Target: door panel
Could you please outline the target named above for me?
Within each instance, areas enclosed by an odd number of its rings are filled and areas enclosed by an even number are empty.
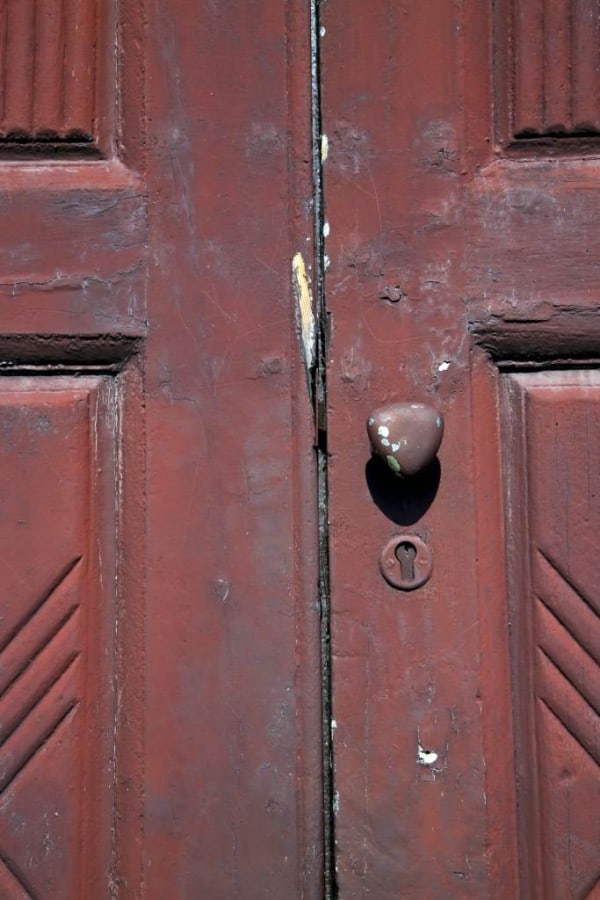
[[[600,380],[596,370],[507,375],[505,409],[512,418],[506,448],[510,487],[507,505],[511,512],[509,571],[512,577],[510,610],[513,670],[513,704],[516,722],[516,773],[519,786],[520,834],[525,895],[527,884],[532,895],[540,886],[543,897],[590,897],[600,875],[598,852],[600,840],[599,718],[600,702],[598,668],[600,628],[595,541],[598,525],[598,472],[593,456],[599,435]]]
[[[308,298],[313,260],[310,49],[310,11],[304,2],[269,2],[249,11],[239,4],[121,0],[10,0],[0,5],[0,231],[0,419],[2,474],[0,521],[5,552],[0,617],[1,662],[11,680],[2,699],[0,838],[0,894],[5,897],[318,897],[323,883],[320,693],[316,499],[311,398],[291,286],[293,260],[301,256]]]
[[[342,17],[329,3],[322,8],[323,125],[328,153],[324,163],[326,292],[332,337],[328,357],[332,690],[335,831],[339,897],[581,897],[597,892],[597,655],[589,644],[597,620],[594,518],[598,514],[593,457],[596,427],[599,172],[597,158],[596,3],[382,3],[346,3]],[[373,409],[394,401],[429,403],[446,417],[438,465],[419,479],[399,479],[371,456],[364,423]],[[382,578],[378,557],[393,535],[423,539],[434,558],[431,579],[414,591],[395,590]]]
[[[2,895],[52,897],[65,890],[71,896],[81,895],[84,883],[99,884],[109,863],[113,796],[110,769],[113,765],[115,620],[114,597],[101,586],[114,583],[115,536],[114,503],[116,480],[114,429],[106,422],[108,401],[98,395],[105,389],[99,380],[4,378],[0,390],[0,428],[2,435],[2,480],[3,612],[0,659],[1,806],[0,839]],[[94,473],[103,472],[112,489],[112,501],[103,512],[102,482]]]
[[[14,151],[21,156],[27,150],[45,154],[69,153],[79,155],[97,152],[107,135],[102,133],[106,111],[101,108],[106,99],[107,47],[110,3],[106,0],[23,0],[19,3],[9,2],[3,4],[0,20],[4,61],[2,80],[3,112],[0,124],[0,149],[5,152]]]

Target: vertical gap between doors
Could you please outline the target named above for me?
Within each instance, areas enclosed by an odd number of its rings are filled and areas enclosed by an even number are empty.
[[[312,158],[314,199],[316,327],[316,368],[314,381],[318,478],[319,583],[321,655],[323,774],[324,884],[324,900],[334,900],[337,895],[335,873],[334,804],[331,691],[329,545],[328,510],[327,387],[326,359],[329,324],[324,285],[324,252],[323,173],[321,151],[322,132],[321,121],[320,42],[319,0],[311,0],[311,68]]]

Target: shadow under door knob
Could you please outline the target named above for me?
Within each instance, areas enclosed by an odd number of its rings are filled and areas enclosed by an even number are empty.
[[[442,415],[429,405],[418,403],[395,403],[380,407],[373,411],[367,421],[367,429],[373,452],[384,461],[397,476],[412,476],[418,474],[428,467],[435,457],[442,441],[444,429],[444,423]]]

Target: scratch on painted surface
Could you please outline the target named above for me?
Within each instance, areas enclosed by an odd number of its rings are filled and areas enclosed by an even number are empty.
[[[293,258],[292,265],[294,289],[296,297],[297,315],[305,363],[308,373],[313,369],[315,358],[315,341],[316,337],[315,322],[310,285],[303,256],[299,251]]]

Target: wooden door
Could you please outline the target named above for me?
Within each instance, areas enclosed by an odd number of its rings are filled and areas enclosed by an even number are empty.
[[[320,897],[322,880],[319,625],[312,410],[291,285],[295,270],[299,300],[307,296],[313,244],[310,108],[310,10],[302,0],[254,4],[151,0],[1,0],[0,5],[0,874],[0,897],[8,899]]]
[[[598,508],[600,221],[600,12],[596,0],[430,1],[216,3],[212,0],[3,0],[0,4],[0,538],[0,896],[8,898],[166,898],[364,897],[583,898],[600,891],[598,791]],[[400,479],[372,458],[363,424],[374,408],[396,401],[429,404],[446,419],[439,461],[416,480]],[[434,564],[428,581],[412,591],[394,589],[382,577],[378,560],[390,540],[423,542]],[[322,800],[321,672],[331,697],[333,781]]]
[[[321,5],[321,46],[325,267],[325,287],[331,334],[327,371],[331,609],[333,800],[337,896],[389,898],[583,898],[600,896],[600,642],[600,570],[596,545],[599,526],[600,348],[600,5],[594,0],[431,0],[427,2],[350,1]],[[427,403],[446,417],[439,462],[419,479],[400,478],[371,459],[364,422],[374,409],[393,402]],[[424,540],[434,562],[430,579],[416,590],[397,590],[383,579],[378,563],[383,547],[393,537]]]

